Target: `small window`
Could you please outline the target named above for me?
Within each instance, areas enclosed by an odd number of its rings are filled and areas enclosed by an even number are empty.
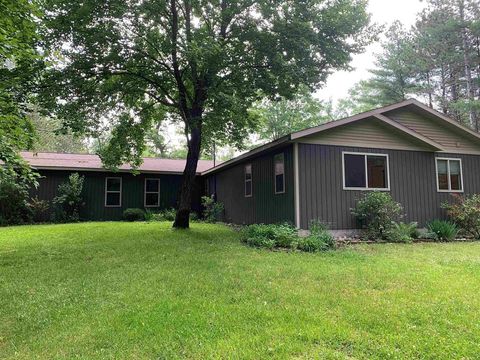
[[[253,165],[249,164],[244,166],[244,171],[245,197],[251,197],[252,195],[252,166]]]
[[[122,183],[122,178],[118,177],[107,177],[105,184],[105,207],[121,207]]]
[[[437,190],[440,192],[463,192],[463,185],[462,168],[461,159],[436,158],[437,184]]]
[[[144,206],[147,207],[158,207],[160,204],[160,180],[158,179],[147,179],[149,178],[145,179],[145,189]]]
[[[389,190],[389,179],[388,156],[384,154],[347,153],[343,153],[343,162],[344,190]]]
[[[285,193],[285,184],[284,163],[284,154],[282,153],[274,156],[274,161],[275,183],[275,194],[280,194]]]

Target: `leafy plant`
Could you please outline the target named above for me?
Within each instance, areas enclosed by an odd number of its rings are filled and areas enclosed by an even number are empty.
[[[469,197],[464,197],[455,195],[455,203],[452,204],[446,203],[441,206],[446,209],[449,217],[456,224],[467,234],[472,236],[476,239],[480,239],[480,194],[475,194]]]
[[[50,207],[50,205],[49,201],[45,200],[40,200],[37,196],[29,200],[28,206],[30,210],[32,218],[33,221],[37,223],[41,222],[45,222],[48,221],[48,211]]]
[[[453,241],[456,237],[458,233],[458,229],[455,223],[443,220],[434,220],[427,224],[427,229],[428,231],[427,236],[436,241]]]
[[[220,221],[224,210],[223,204],[215,201],[213,195],[212,197],[206,196],[201,197],[201,202],[203,209],[203,217],[206,222],[214,223],[215,222]]]
[[[55,207],[55,220],[62,222],[75,222],[80,220],[80,211],[84,204],[82,196],[84,181],[84,177],[79,175],[78,173],[74,173],[69,176],[68,181],[59,185],[58,190],[58,195],[53,200]]]
[[[297,239],[297,234],[296,229],[288,224],[282,224],[278,225],[274,224],[267,225],[263,224],[253,224],[245,227],[242,232],[242,241],[251,246],[268,248],[271,249],[277,247],[290,248]]]
[[[373,240],[387,240],[388,237],[395,225],[395,221],[401,217],[401,213],[403,209],[401,205],[393,200],[390,194],[386,192],[379,192],[375,191],[365,194],[363,198],[358,201],[355,209],[351,209],[352,214],[361,222],[362,226],[365,230],[364,237]]]
[[[144,221],[146,220],[146,216],[145,211],[139,208],[127,208],[123,213],[123,219],[126,221],[131,221],[129,222],[138,221]]]
[[[2,169],[2,165],[0,165],[0,225],[9,225],[26,223],[30,221],[31,217],[31,213],[28,204],[29,193],[28,191],[29,187],[27,182],[21,181],[19,175],[14,171],[8,171],[8,169]]]
[[[397,242],[410,243],[415,239],[419,237],[418,225],[416,222],[406,223],[401,222],[399,223],[395,223],[388,236],[388,240],[393,242]]]
[[[299,237],[295,244],[295,248],[302,251],[309,252],[314,252],[332,250],[335,246],[335,242],[333,236],[327,231],[322,231],[322,232],[305,237]]]

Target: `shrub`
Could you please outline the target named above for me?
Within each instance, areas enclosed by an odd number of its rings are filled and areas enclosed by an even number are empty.
[[[365,230],[365,238],[375,240],[387,240],[389,235],[394,227],[395,221],[401,217],[401,213],[403,209],[401,205],[393,200],[390,194],[385,192],[374,192],[376,191],[365,194],[363,198],[358,201],[355,209],[351,209],[352,214],[362,223],[362,226]]]
[[[55,211],[54,220],[62,222],[75,222],[80,220],[80,211],[84,204],[82,196],[84,180],[84,177],[79,175],[78,173],[74,173],[69,176],[68,181],[59,185],[58,190],[58,195],[53,200],[55,207]]]
[[[141,209],[137,208],[127,208],[123,213],[123,219],[126,221],[131,221],[129,222],[138,221],[145,221],[146,218],[145,211]]]
[[[459,226],[461,230],[467,234],[472,236],[476,239],[480,239],[480,194],[475,194],[469,197],[464,197],[455,195],[456,202],[452,204],[446,203],[441,206],[446,209],[449,217],[453,222]]]
[[[20,180],[20,176],[13,171],[8,171],[0,169],[0,225],[9,225],[20,224],[30,222],[31,218],[30,208],[28,207],[29,189],[28,184]]]
[[[295,228],[287,224],[276,225],[254,224],[245,227],[242,232],[242,241],[251,246],[272,249],[276,247],[289,248],[298,238]]]
[[[326,251],[335,248],[335,242],[333,236],[327,231],[322,231],[322,232],[305,237],[299,237],[295,243],[295,247],[299,250],[307,252],[311,252]]]
[[[37,223],[42,222],[47,222],[48,220],[48,211],[50,207],[50,203],[46,200],[42,200],[38,199],[38,196],[33,198],[29,201],[28,206],[30,210],[32,218],[33,221]]]
[[[395,223],[388,236],[388,240],[393,242],[397,242],[410,243],[415,239],[419,237],[418,225],[416,222],[406,223],[401,222],[399,223]]]
[[[211,222],[211,223],[215,222],[220,221],[224,210],[224,208],[223,204],[215,201],[213,196],[209,197],[210,196],[203,196],[201,199],[201,203],[204,209],[203,212],[203,217],[206,222]]]
[[[458,232],[457,226],[453,223],[448,221],[440,220],[434,220],[427,224],[427,229],[428,233],[427,236],[436,241],[450,241],[454,240]]]

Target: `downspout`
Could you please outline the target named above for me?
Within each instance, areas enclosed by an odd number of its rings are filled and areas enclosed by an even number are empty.
[[[295,221],[295,225],[297,229],[301,229],[300,208],[300,200],[299,177],[299,164],[298,143],[296,142],[295,141],[293,150],[294,160],[294,205]]]

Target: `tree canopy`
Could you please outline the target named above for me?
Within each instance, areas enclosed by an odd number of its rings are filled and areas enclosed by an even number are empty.
[[[352,54],[360,52],[371,37],[365,0],[309,1],[193,0],[145,1],[113,0],[106,2],[86,0],[79,3],[73,0],[44,0],[46,41],[54,65],[47,79],[45,105],[75,131],[87,133],[96,131],[107,123],[114,124],[111,140],[101,153],[104,163],[113,167],[127,161],[138,167],[145,144],[145,135],[154,122],[166,116],[183,124],[187,140],[188,154],[175,225],[187,228],[191,189],[201,148],[211,141],[240,144],[249,129],[255,126],[247,111],[251,103],[265,96],[291,97],[302,84],[313,88],[321,85],[332,70],[347,68]]]

